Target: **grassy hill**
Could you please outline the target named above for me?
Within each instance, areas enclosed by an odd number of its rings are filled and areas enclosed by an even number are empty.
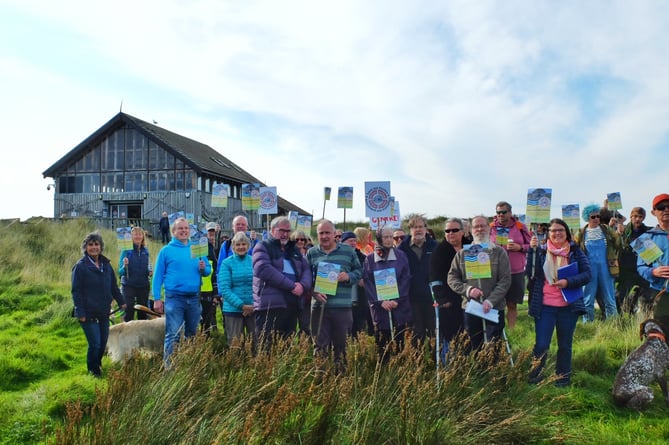
[[[200,339],[182,348],[175,356],[175,367],[169,372],[162,371],[160,359],[135,358],[123,367],[104,362],[105,378],[98,380],[86,375],[84,335],[71,316],[70,270],[80,256],[81,239],[94,228],[82,220],[63,224],[38,220],[1,224],[0,249],[0,444],[67,443],[133,444],[286,443],[320,444],[331,443],[403,444],[408,443],[558,443],[657,444],[669,442],[667,411],[658,387],[651,408],[642,414],[614,407],[609,392],[615,373],[627,354],[638,345],[638,319],[623,318],[586,325],[579,324],[576,331],[573,386],[569,388],[555,388],[549,381],[536,387],[526,383],[533,340],[533,323],[522,309],[516,329],[508,333],[516,362],[491,365],[490,353],[474,357],[457,356],[437,377],[433,362],[424,351],[407,350],[381,370],[377,365],[372,339],[350,344],[348,374],[338,377],[331,374],[329,365],[315,362],[308,340],[295,341],[270,357],[252,357],[247,350],[227,349],[220,334],[208,341]],[[119,260],[113,232],[103,232],[107,254],[115,265]],[[150,249],[154,258],[160,246],[152,243]],[[548,366],[554,366],[555,345]]]

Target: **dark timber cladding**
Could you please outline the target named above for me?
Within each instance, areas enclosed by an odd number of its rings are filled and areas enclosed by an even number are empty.
[[[120,112],[42,173],[45,178],[53,178],[55,186],[54,205],[54,218],[84,217],[97,219],[101,225],[113,228],[140,223],[155,236],[157,222],[163,211],[171,214],[180,211],[193,215],[196,225],[210,220],[219,222],[224,230],[229,230],[232,218],[241,213],[246,215],[252,228],[262,228],[265,215],[258,215],[256,211],[241,211],[241,186],[245,183],[258,183],[265,187],[257,178],[209,146]],[[211,207],[211,191],[216,182],[230,185],[230,195],[227,208]],[[302,215],[311,214],[279,196],[279,215],[294,211]]]

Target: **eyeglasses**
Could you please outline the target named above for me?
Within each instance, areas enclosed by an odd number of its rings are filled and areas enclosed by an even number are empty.
[[[658,204],[655,208],[655,210],[662,211],[669,209],[669,204]]]
[[[393,239],[395,241],[399,241],[404,240],[405,237],[403,236],[394,236]]]
[[[559,228],[561,229],[549,229],[549,232],[554,233],[559,233],[567,231],[563,228]]]
[[[301,242],[306,242],[306,239],[304,238],[296,238],[295,241],[298,242],[303,241]]]
[[[508,213],[508,210],[499,210],[495,212],[497,213],[495,214],[500,215],[504,215]]]
[[[599,215],[590,215],[589,218],[592,219],[599,219],[602,217]]]
[[[280,229],[277,229],[279,233],[282,233],[287,234],[291,232],[291,230],[289,229],[284,229],[278,228]]]
[[[447,234],[452,233],[456,233],[460,231],[462,229],[456,228],[452,228],[454,229],[446,229],[443,231]]]
[[[334,239],[335,238],[336,239],[340,239],[343,237],[340,235],[335,235]]]

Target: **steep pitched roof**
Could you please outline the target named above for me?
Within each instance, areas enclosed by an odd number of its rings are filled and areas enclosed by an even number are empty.
[[[127,124],[133,127],[195,170],[199,174],[207,173],[241,183],[258,183],[265,186],[261,181],[215,150],[207,145],[175,133],[122,112],[120,112],[42,173],[44,177],[55,177],[83,155],[85,151],[100,140]],[[295,210],[302,214],[310,214],[284,199],[279,196],[279,206],[286,209]]]

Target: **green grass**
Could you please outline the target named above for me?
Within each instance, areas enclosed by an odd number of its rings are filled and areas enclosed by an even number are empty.
[[[669,421],[659,388],[655,387],[656,399],[647,411],[639,413],[613,406],[610,394],[613,378],[624,358],[639,344],[638,331],[639,319],[620,318],[576,327],[573,386],[569,388],[555,388],[549,380],[535,387],[526,383],[533,340],[533,324],[522,307],[517,328],[508,333],[515,357],[514,368],[507,361],[492,365],[490,351],[477,357],[456,355],[437,380],[434,365],[425,353],[407,349],[383,368],[378,368],[372,339],[349,345],[347,374],[339,376],[332,375],[330,364],[314,361],[310,342],[295,340],[271,356],[253,357],[248,350],[227,350],[221,332],[208,341],[200,339],[183,346],[175,355],[175,366],[168,372],[162,371],[160,358],[134,358],[123,366],[112,366],[107,358],[103,364],[106,378],[98,380],[86,375],[84,335],[71,315],[70,270],[80,256],[80,241],[93,228],[81,220],[62,224],[37,222],[7,226],[0,234],[0,383],[0,444],[69,443],[182,444],[236,443],[251,444],[325,444],[558,443],[657,444],[669,442]],[[107,253],[116,265],[118,257],[112,232],[103,232]],[[555,344],[546,369],[554,369]],[[160,246],[151,244],[154,256]]]

